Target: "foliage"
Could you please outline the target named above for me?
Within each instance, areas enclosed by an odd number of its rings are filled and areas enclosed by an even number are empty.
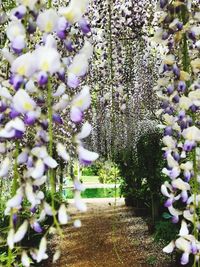
[[[151,211],[153,222],[159,215],[159,210],[161,206],[161,202],[162,196],[160,192],[160,187],[164,179],[161,173],[164,163],[162,158],[161,143],[161,134],[157,131],[151,131],[142,135],[138,140],[136,147],[137,149],[135,153],[131,151],[124,151],[122,155],[119,152],[118,158],[120,166],[121,173],[124,179],[121,187],[122,193],[127,200],[128,204],[136,205],[138,207],[147,207]]]
[[[81,193],[81,196],[84,198],[109,198],[120,197],[120,189],[118,188],[88,188],[84,190],[85,191]],[[63,193],[67,200],[68,199],[73,198],[74,193],[73,190],[69,189],[65,189]]]
[[[173,239],[177,236],[178,232],[178,227],[173,225],[171,221],[172,220],[159,220],[161,221],[157,221],[155,225],[155,229],[154,240],[157,242],[161,242],[165,244],[163,245],[166,245]]]
[[[0,2],[0,6],[1,5],[3,10],[6,11],[13,9],[16,5],[16,4],[15,0],[3,0]]]
[[[82,168],[82,175],[85,176],[97,176],[98,174],[99,169],[100,167],[97,161],[94,165],[94,162],[91,166],[85,167]]]
[[[117,165],[111,161],[108,160],[104,162],[99,169],[98,173],[99,177],[99,181],[104,184],[107,183],[119,183],[120,179],[120,174],[119,169]]]
[[[157,257],[155,255],[151,255],[147,257],[149,258],[146,259],[146,263],[150,265],[155,265],[157,262]]]
[[[158,132],[152,132],[141,136],[137,144],[137,150],[138,168],[139,172],[137,173],[140,179],[145,178],[146,178],[146,182],[151,192],[156,194],[160,193],[160,186],[163,180],[163,178],[161,173],[162,167],[163,169],[164,161],[162,160],[161,139],[162,135]]]
[[[1,252],[1,249],[0,252],[0,266],[6,266],[6,264],[8,260],[8,256],[6,252]],[[12,255],[11,262],[13,265],[14,263],[17,259],[17,253],[13,253]],[[22,263],[19,263],[17,267],[21,267],[23,266]]]
[[[137,183],[137,178],[135,174],[137,170],[137,163],[133,154],[133,153],[132,149],[123,149],[125,150],[120,150],[116,153],[115,157],[115,161],[116,161],[120,169],[120,173],[122,178],[121,187],[122,194],[123,194],[126,199],[130,198],[130,199],[134,197],[135,193],[134,195],[135,186]]]
[[[55,203],[54,203],[55,205],[55,209],[58,209],[60,207],[61,203],[65,202],[66,206],[67,205],[67,201],[64,199],[63,195],[59,192],[55,192],[54,195]],[[52,195],[51,190],[50,192],[49,190],[45,192],[45,196],[46,198],[48,203],[51,203],[52,201]]]
[[[161,205],[161,196],[160,189],[161,185],[164,180],[164,176],[160,173],[164,165],[164,160],[162,159],[161,140],[161,134],[155,131],[155,132],[148,133],[141,136],[137,144],[137,148],[138,170],[137,174],[141,181],[140,187],[139,191],[147,194],[151,204],[149,204],[151,210],[153,222],[159,215],[159,208]]]

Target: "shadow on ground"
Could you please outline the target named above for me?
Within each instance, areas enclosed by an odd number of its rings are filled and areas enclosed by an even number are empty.
[[[154,261],[154,266],[163,267],[170,267],[165,258],[160,252],[161,247],[154,247],[153,241],[151,236],[149,236],[147,226],[142,218],[134,216],[133,210],[124,206],[124,201],[119,199],[115,207],[113,199],[102,199],[94,200],[88,200],[88,212],[84,214],[77,216],[72,204],[69,208],[73,219],[77,218],[81,218],[82,222],[82,227],[78,229],[68,225],[64,230],[65,237],[63,241],[58,237],[53,240],[52,246],[54,247],[61,242],[62,256],[58,263],[53,265],[49,264],[44,266],[67,267],[123,267],[148,267],[152,266],[147,264],[148,260]]]

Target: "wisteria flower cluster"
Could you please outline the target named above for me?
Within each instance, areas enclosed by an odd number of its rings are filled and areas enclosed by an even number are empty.
[[[83,140],[90,135],[92,128],[88,121],[84,122],[84,115],[91,103],[90,89],[87,85],[83,86],[82,82],[88,70],[89,62],[93,52],[92,46],[86,38],[82,47],[78,52],[73,43],[74,39],[79,32],[84,35],[90,31],[90,27],[84,17],[88,7],[88,0],[72,0],[64,7],[54,8],[51,1],[23,0],[17,0],[15,8],[11,10],[6,31],[8,41],[6,47],[2,50],[2,54],[9,67],[8,78],[1,83],[0,90],[0,148],[3,158],[0,168],[0,175],[1,179],[9,178],[12,185],[12,195],[6,204],[5,215],[10,217],[7,238],[5,243],[8,247],[8,258],[7,267],[12,265],[12,253],[21,254],[21,262],[23,266],[29,266],[34,262],[38,263],[47,258],[47,233],[61,233],[60,225],[68,224],[69,216],[64,202],[56,211],[55,201],[56,183],[55,169],[59,166],[59,157],[68,165],[74,158],[78,157],[80,164],[89,164],[98,158],[98,154],[87,150],[84,146]],[[44,233],[38,248],[26,248],[22,243],[29,231]],[[84,189],[75,177],[74,181],[75,191],[75,205],[79,211],[86,211],[86,207],[80,196],[80,191]],[[42,223],[48,216],[52,218],[52,226],[47,229],[42,228]],[[50,186],[51,194],[51,203],[46,202],[44,191]],[[65,128],[66,122],[71,128],[71,146],[67,147],[69,137]],[[54,256],[53,262],[59,258],[60,253],[58,249]],[[80,226],[80,221],[75,221],[75,226]]]
[[[159,112],[162,116],[163,123],[160,127],[164,129],[163,148],[165,157],[167,162],[167,167],[163,169],[163,173],[167,175],[168,179],[162,186],[162,194],[167,197],[165,204],[171,214],[173,223],[179,223],[180,229],[177,238],[164,248],[164,252],[171,253],[175,248],[182,254],[181,259],[181,264],[186,265],[190,260],[194,259],[194,266],[199,266],[200,256],[200,245],[199,232],[200,228],[199,213],[200,188],[199,157],[200,136],[199,121],[200,99],[200,56],[200,1],[176,1],[160,0],[160,27],[155,35],[158,42],[163,44],[164,50],[164,54],[162,64],[160,70],[160,78],[156,87],[158,96],[162,99],[161,109]]]
[[[94,147],[98,149],[102,155],[111,154],[122,147],[130,146],[135,146],[136,140],[139,136],[138,128],[144,118],[144,124],[148,128],[147,121],[149,122],[156,105],[155,95],[152,89],[157,78],[156,75],[158,66],[155,62],[154,54],[151,51],[149,39],[151,23],[156,5],[154,1],[134,1],[124,0],[122,1],[95,1],[90,7],[89,17],[92,22],[93,33],[92,37],[95,49],[95,55],[89,76],[90,82],[93,86],[95,92],[93,96],[94,107],[93,118],[95,127],[92,135]],[[116,129],[118,133],[117,138],[115,135]]]

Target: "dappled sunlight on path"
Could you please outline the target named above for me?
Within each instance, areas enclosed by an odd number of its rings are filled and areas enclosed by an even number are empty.
[[[147,258],[151,255],[151,245],[152,240],[149,236],[147,227],[144,221],[139,217],[133,217],[134,215],[132,209],[125,207],[123,199],[118,199],[116,207],[114,205],[114,199],[88,199],[88,212],[80,216],[75,215],[75,211],[71,204],[69,208],[71,210],[72,218],[81,217],[82,223],[82,227],[78,229],[72,227],[68,227],[64,229],[65,237],[61,244],[62,256],[59,262],[53,266],[60,267],[111,267],[129,266],[136,267],[149,267],[146,263]],[[54,242],[54,245],[61,241],[57,238]],[[158,266],[167,267],[163,265],[156,265]],[[133,237],[128,237],[130,233]]]

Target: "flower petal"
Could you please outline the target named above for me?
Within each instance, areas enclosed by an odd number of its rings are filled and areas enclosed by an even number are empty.
[[[85,122],[82,128],[80,133],[79,134],[78,133],[76,137],[79,139],[83,139],[89,136],[92,130],[92,128],[91,123],[90,125],[87,121],[86,124]]]
[[[14,241],[15,243],[19,242],[23,239],[27,232],[28,228],[28,222],[26,219],[23,223],[18,229],[14,236]]]
[[[60,143],[58,143],[56,148],[57,150],[58,155],[62,158],[67,162],[70,160],[70,157],[68,153],[67,153],[64,145]]]
[[[61,225],[63,225],[67,224],[68,220],[67,210],[64,204],[61,204],[61,205],[58,211],[58,219]]]
[[[44,173],[45,169],[45,167],[43,161],[40,159],[38,159],[35,165],[35,168],[33,168],[33,172],[32,170],[31,175],[34,179],[38,179],[42,177]]]
[[[175,245],[174,241],[171,241],[167,246],[163,248],[163,252],[168,253],[172,253],[175,247]]]

